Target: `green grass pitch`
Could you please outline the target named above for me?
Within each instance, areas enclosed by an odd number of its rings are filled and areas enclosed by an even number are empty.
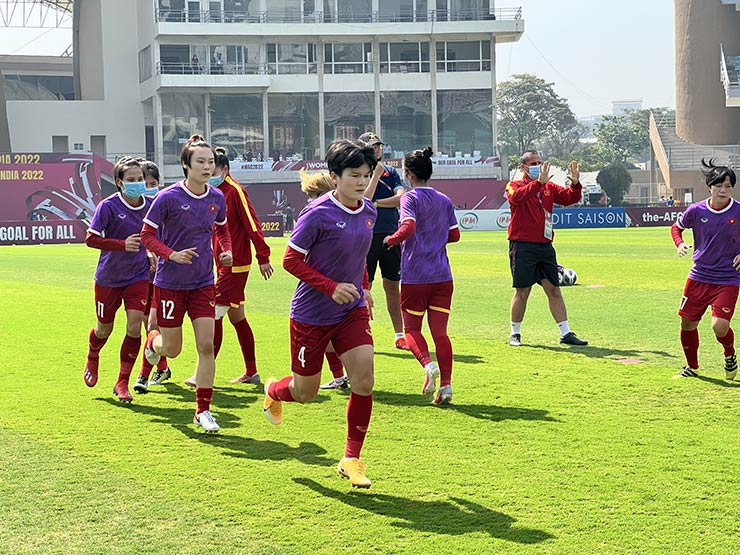
[[[592,343],[583,349],[561,346],[541,289],[532,293],[522,332],[524,348],[508,347],[511,290],[505,233],[467,233],[449,249],[456,284],[450,328],[455,353],[453,405],[438,409],[420,395],[423,373],[412,355],[392,349],[393,337],[381,292],[376,292],[376,386],[374,412],[363,454],[373,486],[367,491],[354,490],[334,473],[344,449],[346,393],[321,392],[314,403],[285,405],[285,423],[277,429],[263,419],[261,387],[228,384],[243,369],[233,329],[227,324],[224,347],[218,361],[213,411],[223,429],[219,435],[200,434],[193,427],[194,394],[181,383],[195,367],[192,333],[186,322],[184,354],[171,362],[174,380],[124,406],[111,395],[123,329],[122,313],[101,358],[100,381],[94,390],[82,382],[87,335],[94,319],[92,283],[98,253],[81,245],[0,248],[0,368],[0,554],[316,554],[495,553],[530,554],[737,553],[740,500],[739,389],[723,380],[722,353],[706,320],[700,328],[702,379],[670,380],[683,364],[676,311],[691,260],[678,258],[666,228],[619,230],[561,230],[555,240],[561,264],[578,271],[578,286],[563,289],[573,330]],[[268,283],[253,274],[247,287],[247,312],[256,336],[259,371],[263,378],[285,376],[289,370],[288,309],[295,281],[280,268]],[[273,263],[277,268],[287,240],[272,238]],[[639,358],[643,364],[622,365],[620,358]]]

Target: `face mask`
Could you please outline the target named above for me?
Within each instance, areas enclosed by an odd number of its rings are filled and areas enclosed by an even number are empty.
[[[123,194],[127,196],[128,198],[135,199],[143,195],[147,189],[145,181],[139,182],[123,182]]]
[[[531,179],[537,179],[540,175],[540,166],[529,166],[527,170],[528,174]]]
[[[223,183],[224,179],[220,176],[214,176],[210,178],[209,177],[208,184],[213,187],[217,187],[221,184]]]
[[[158,193],[160,188],[156,187],[151,187],[153,188],[147,188],[143,191],[143,195],[146,196],[151,197],[155,197]]]

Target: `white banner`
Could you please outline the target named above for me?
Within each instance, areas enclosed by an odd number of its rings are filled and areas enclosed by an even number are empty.
[[[459,224],[461,231],[507,231],[511,215],[509,209],[496,209],[494,210],[456,210],[455,214]]]

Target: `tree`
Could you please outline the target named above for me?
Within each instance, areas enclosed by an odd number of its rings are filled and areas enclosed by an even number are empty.
[[[649,130],[649,118],[651,110],[656,113],[656,117],[670,116],[673,111],[667,108],[656,108],[643,110],[631,111],[619,116],[603,116],[602,122],[596,125],[593,135],[597,138],[601,156],[605,164],[619,164],[626,165],[647,161],[650,147]]]
[[[603,190],[615,205],[622,205],[624,195],[629,189],[633,180],[623,164],[613,164],[602,169],[598,174],[596,180]]]
[[[553,84],[531,74],[515,74],[511,80],[501,82],[497,89],[497,105],[499,132],[499,141],[502,149],[509,154],[519,154],[529,148],[536,148],[544,145],[547,140],[557,145],[572,144],[574,130],[578,128],[575,117],[566,100],[554,91]]]

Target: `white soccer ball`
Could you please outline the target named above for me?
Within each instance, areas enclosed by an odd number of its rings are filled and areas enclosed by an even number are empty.
[[[572,269],[564,269],[561,280],[561,286],[570,286],[575,285],[577,280],[577,276],[576,272]]]

